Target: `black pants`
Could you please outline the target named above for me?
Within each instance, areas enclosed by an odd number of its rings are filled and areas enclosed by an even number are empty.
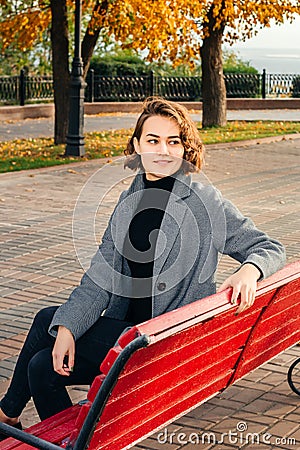
[[[94,378],[100,372],[99,367],[109,350],[114,344],[119,336],[130,323],[102,317],[75,343],[75,360],[74,371],[68,376],[62,376],[54,371],[52,361],[52,351],[55,340],[48,332],[49,326],[57,307],[50,307],[42,310],[37,314],[31,327],[18,359],[9,389],[0,403],[1,410],[9,417],[18,417],[21,413],[30,399],[32,397],[41,421],[73,405],[65,386],[76,385],[90,385]]]

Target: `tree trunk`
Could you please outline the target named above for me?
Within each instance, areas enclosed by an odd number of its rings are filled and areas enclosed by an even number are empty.
[[[83,77],[85,80],[90,65],[90,61],[100,33],[101,29],[101,22],[96,29],[94,29],[92,33],[89,30],[89,26],[87,29],[84,37],[82,43],[81,51],[83,64],[84,67],[83,72]],[[96,12],[98,16],[100,16],[104,19],[107,11],[108,5],[108,0],[104,0],[101,2],[98,1],[94,7],[94,13]]]
[[[51,28],[52,58],[54,93],[55,116],[54,135],[55,144],[64,144],[66,141],[66,137],[68,128],[69,108],[69,85],[70,81],[68,40],[68,28],[67,15],[66,0],[51,0],[52,23]]]
[[[202,126],[205,127],[222,126],[226,125],[226,90],[223,72],[222,45],[222,39],[224,28],[214,30],[215,19],[213,18],[212,6],[208,14],[209,22],[207,26],[209,35],[203,39],[203,43],[201,49],[202,73],[202,88],[203,110]]]
[[[83,78],[85,79],[89,70],[90,62],[95,47],[100,33],[100,29],[97,30],[92,33],[94,34],[89,34],[88,31],[86,33],[82,42],[82,48],[81,46],[82,51],[83,71]]]

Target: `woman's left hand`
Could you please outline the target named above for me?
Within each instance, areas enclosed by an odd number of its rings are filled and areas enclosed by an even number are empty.
[[[219,287],[218,292],[227,289],[228,287],[232,287],[231,303],[236,305],[239,294],[241,296],[241,301],[239,306],[235,313],[238,314],[253,305],[257,286],[257,280],[260,278],[261,274],[258,268],[254,265],[250,263],[246,263],[236,272],[225,280],[223,284]]]

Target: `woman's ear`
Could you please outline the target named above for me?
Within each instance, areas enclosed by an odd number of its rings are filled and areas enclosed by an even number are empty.
[[[133,139],[133,143],[134,149],[137,154],[140,154],[140,148],[138,140],[135,136]]]

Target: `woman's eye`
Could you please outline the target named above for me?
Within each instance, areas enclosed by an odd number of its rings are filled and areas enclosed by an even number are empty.
[[[169,142],[171,145],[179,145],[182,143],[178,140],[173,140]]]
[[[152,144],[155,144],[159,141],[156,139],[149,139],[148,142]]]

